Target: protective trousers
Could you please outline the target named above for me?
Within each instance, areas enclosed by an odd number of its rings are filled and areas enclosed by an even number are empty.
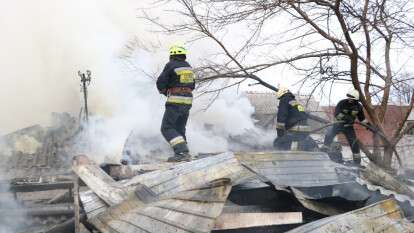
[[[340,123],[333,125],[333,127],[329,129],[325,137],[324,141],[324,145],[329,147],[330,146],[332,142],[334,137],[339,133],[343,133],[345,136],[351,148],[353,155],[353,160],[358,163],[360,163],[361,158],[359,145],[356,136],[355,131],[352,125],[345,125],[341,123]]]
[[[316,142],[309,136],[309,132],[302,132],[288,131],[284,136],[276,138],[274,141],[274,147],[279,150],[291,150],[310,151],[314,151],[314,149],[318,147],[317,146]]]
[[[191,105],[181,104],[172,104],[170,103],[165,105],[165,110],[162,122],[161,128],[161,132],[164,137],[169,143],[173,149],[176,154],[185,153],[189,152],[187,145],[186,138],[186,126],[189,115],[189,112],[191,108]]]

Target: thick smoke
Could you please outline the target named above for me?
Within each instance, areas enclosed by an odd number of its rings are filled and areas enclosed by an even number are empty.
[[[87,0],[61,1],[45,0],[40,3],[27,0],[2,1],[2,14],[0,14],[0,25],[3,31],[0,41],[1,53],[0,62],[2,86],[9,87],[0,93],[0,104],[8,107],[2,109],[0,116],[0,133],[6,133],[36,123],[46,124],[49,120],[50,113],[67,111],[76,116],[80,110],[81,98],[77,71],[91,69],[93,78],[89,93],[90,109],[92,114],[89,129],[79,140],[77,152],[89,154],[99,161],[119,162],[126,139],[131,135],[137,135],[130,138],[135,148],[139,148],[139,154],[149,154],[157,150],[162,154],[170,153],[169,147],[160,134],[159,130],[164,107],[165,97],[159,95],[155,87],[155,80],[148,77],[147,74],[158,74],[168,59],[166,47],[177,39],[147,32],[148,25],[136,17],[138,13],[136,9],[146,7],[150,1],[132,1],[128,0],[110,1]],[[208,96],[196,99],[188,129],[189,145],[193,152],[213,152],[232,149],[228,142],[228,137],[237,136],[248,132],[257,131],[250,116],[254,110],[248,101],[233,90],[223,93],[207,111],[201,111],[209,102]],[[131,48],[125,59],[125,46],[137,40],[147,45],[162,44],[161,49],[149,52],[139,45]],[[205,52],[205,48],[194,43],[190,48],[191,52],[189,60],[196,67],[198,59]],[[265,136],[260,140],[269,141]]]
[[[116,104],[111,108],[110,115],[104,116],[97,113],[92,119],[88,133],[89,150],[87,153],[102,162],[118,162],[121,155],[126,153],[123,149],[125,144],[133,153],[132,159],[137,159],[141,162],[148,162],[165,159],[171,152],[167,144],[160,134],[160,127],[164,109],[165,97],[160,95],[156,89],[154,79],[146,76],[141,70],[131,69],[131,67],[147,67],[146,72],[159,72],[160,62],[166,62],[169,56],[156,56],[137,47],[127,59],[121,59],[115,63],[123,75],[108,79],[108,83],[100,90]],[[230,89],[225,91],[209,106],[212,97],[207,95],[195,99],[187,129],[190,149],[193,153],[204,152],[219,152],[231,149],[238,151],[238,147],[229,143],[229,137],[247,136],[253,132],[258,136],[253,144],[270,144],[273,135],[265,133],[255,127],[254,122],[251,118],[254,110],[247,98],[236,91]]]
[[[2,178],[4,178],[6,173],[3,168],[6,164],[7,158],[2,158],[0,161],[0,233],[5,233],[20,232],[26,225],[26,216],[24,211],[17,211],[16,214],[11,215],[7,215],[7,210],[18,210],[22,208],[22,207],[15,199],[12,193],[9,191],[10,187],[8,183],[4,182]],[[6,144],[0,137],[0,155],[9,156],[10,154],[1,149],[6,147]]]
[[[26,217],[23,211],[14,211],[17,213],[12,215],[8,215],[5,211],[10,210],[19,210],[23,208],[14,198],[13,194],[9,192],[9,186],[4,183],[0,183],[0,233],[15,233],[19,232],[25,228],[26,224]],[[2,171],[0,171],[0,176],[2,175]]]

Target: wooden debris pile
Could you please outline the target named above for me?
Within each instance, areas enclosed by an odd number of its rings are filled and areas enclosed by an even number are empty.
[[[240,232],[253,232],[269,225],[272,232],[350,232],[413,232],[414,225],[404,218],[404,214],[396,200],[389,199],[363,207],[370,196],[370,192],[355,181],[359,176],[359,169],[350,169],[334,163],[324,153],[284,152],[273,152],[269,153],[224,153],[184,163],[173,163],[124,166],[115,165],[109,168],[109,175],[86,156],[75,156],[72,169],[89,190],[79,192],[80,212],[75,217],[75,232],[81,232],[82,223],[88,226],[91,232],[113,233],[160,232],[219,232],[223,230],[236,229]],[[82,222],[82,213],[87,217]]]
[[[25,215],[30,226],[16,233],[121,233],[150,232],[164,233],[189,232],[226,232],[231,229],[240,232],[310,232],[314,233],[341,232],[414,232],[414,226],[406,217],[412,217],[406,207],[413,209],[409,202],[412,195],[410,188],[378,168],[371,166],[362,169],[348,167],[332,162],[326,154],[317,152],[297,152],[280,151],[259,153],[224,153],[200,157],[190,162],[129,165],[107,165],[104,169],[84,155],[74,157],[72,164],[72,175],[49,175],[36,178],[14,179],[10,182],[8,191],[15,193],[15,198],[21,205],[23,209],[0,209],[0,216]],[[375,184],[387,189],[387,192],[372,190]]]
[[[0,197],[3,201],[7,200],[10,204],[0,205],[0,217],[3,219],[10,219],[9,224],[15,232],[26,232],[35,233],[46,232],[72,218],[75,212],[72,193],[73,193],[73,176],[44,176],[37,179],[15,179],[11,181],[0,181],[2,187],[8,187],[0,190]],[[4,198],[8,195],[12,195],[12,197]]]

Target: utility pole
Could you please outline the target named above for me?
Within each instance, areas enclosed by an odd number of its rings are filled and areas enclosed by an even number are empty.
[[[78,76],[80,77],[81,81],[83,95],[84,101],[84,105],[85,119],[84,119],[88,125],[89,119],[88,104],[87,100],[88,96],[88,91],[87,87],[90,85],[91,79],[91,71],[87,70],[86,73],[86,75],[80,71],[78,71]]]

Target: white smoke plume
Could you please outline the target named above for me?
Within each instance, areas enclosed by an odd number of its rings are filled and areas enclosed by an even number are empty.
[[[2,86],[9,87],[0,93],[0,104],[8,107],[1,110],[0,119],[0,135],[37,123],[47,124],[51,112],[69,112],[77,116],[81,102],[77,71],[89,69],[93,72],[89,95],[91,118],[91,123],[86,137],[80,138],[78,152],[89,154],[101,163],[109,158],[113,162],[118,162],[126,139],[132,131],[139,137],[134,143],[144,155],[157,149],[165,153],[171,153],[159,131],[164,107],[165,98],[159,95],[155,87],[155,80],[148,77],[141,71],[157,74],[168,60],[166,47],[177,38],[166,37],[146,31],[148,25],[136,17],[138,13],[136,9],[145,7],[153,1],[109,0],[84,0],[62,1],[45,0],[41,2],[24,0],[1,1],[0,27],[3,31],[0,41],[0,65]],[[206,100],[202,98],[196,100],[192,111],[188,129],[189,145],[192,152],[216,152],[230,149],[227,137],[236,136],[255,129],[251,116],[253,109],[247,100],[234,91],[228,90],[206,111],[199,111],[206,106]],[[121,57],[125,54],[125,46],[137,38],[145,44],[159,44],[163,45],[159,51],[151,52],[135,46],[127,59]],[[205,51],[205,47],[193,43],[190,48],[191,54],[188,59],[193,66],[197,66],[198,59]],[[259,140],[269,141],[271,136]]]
[[[4,183],[0,183],[0,233],[17,233],[24,229],[27,225],[26,221],[27,217],[24,213],[24,211],[15,211],[16,213],[12,215],[7,215],[7,210],[11,211],[16,210],[22,209],[22,207],[14,198],[13,194],[9,192],[9,185]],[[2,173],[0,170],[0,177]]]

